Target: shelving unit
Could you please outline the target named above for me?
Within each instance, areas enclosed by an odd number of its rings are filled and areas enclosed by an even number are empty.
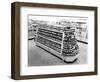
[[[45,25],[40,25],[38,28],[36,39],[36,45],[41,47],[50,52],[59,57],[63,60],[67,62],[72,62],[77,59],[79,50],[79,45],[78,47],[77,41],[74,34],[75,31],[76,30],[71,27],[63,27],[59,25],[60,26],[56,26],[48,25],[49,26]]]

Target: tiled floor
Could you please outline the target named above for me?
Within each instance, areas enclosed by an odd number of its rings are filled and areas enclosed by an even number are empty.
[[[89,44],[78,43],[80,49],[79,56],[78,60],[77,60],[73,63],[66,63],[60,59],[56,57],[50,53],[37,46],[36,45],[34,41],[35,40],[29,40],[29,44],[27,45],[29,45],[28,52],[28,66],[42,66],[57,65],[61,65],[76,64],[83,64],[87,63],[87,45]]]

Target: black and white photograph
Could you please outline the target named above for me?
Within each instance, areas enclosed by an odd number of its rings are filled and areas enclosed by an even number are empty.
[[[87,54],[88,40],[88,31],[87,18],[89,17],[67,16],[60,16],[40,15],[36,15],[32,14],[34,15],[28,15],[28,49],[28,66],[43,66],[60,65],[78,64],[86,64],[87,62],[88,52]]]
[[[82,6],[66,5],[49,4],[29,3],[24,3],[16,2],[12,4],[12,57],[12,78],[17,79],[27,79],[53,77],[57,77],[87,75],[96,75],[97,73],[97,22],[97,8],[95,7]]]

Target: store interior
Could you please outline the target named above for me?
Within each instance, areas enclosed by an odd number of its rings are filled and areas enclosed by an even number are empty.
[[[71,23],[73,23],[72,21],[69,25],[69,22],[63,21],[56,21],[56,24],[52,23],[54,24],[48,23],[48,21],[32,20],[33,19],[29,20],[28,25],[28,66],[43,66],[60,65],[71,65],[76,64],[74,65],[79,64],[86,64],[87,62],[87,52],[88,42],[88,38],[87,23],[85,22],[74,22],[75,23],[74,26],[72,26],[73,24]],[[71,32],[71,30],[69,29],[71,34],[75,36],[75,41],[78,47],[79,47],[79,51],[78,52],[73,54],[69,54],[67,53],[68,56],[75,56],[73,55],[78,54],[78,57],[74,60],[71,62],[69,62],[63,61],[62,56],[57,55],[57,52],[53,53],[52,52],[56,51],[62,55],[64,55],[63,53],[63,49],[59,44],[56,43],[61,43],[61,46],[62,46],[63,43],[63,47],[65,46],[64,42],[62,42],[63,38],[62,40],[63,34],[62,36],[60,32],[64,31],[61,29],[65,27],[74,27],[72,28],[75,29],[75,32]],[[50,46],[50,48],[48,51],[46,48],[42,47],[44,45],[49,46]],[[41,37],[40,37],[42,34],[44,38],[44,34],[46,38],[47,38],[49,39],[44,39]],[[74,39],[71,38],[72,43],[68,43],[70,44],[74,43]],[[58,30],[59,31],[57,35],[56,33],[58,32],[53,32],[54,30]],[[40,28],[45,28],[46,30],[45,31],[42,29]],[[50,31],[48,30],[46,29],[50,27]],[[43,44],[41,47],[40,44],[37,43],[41,43]],[[55,42],[49,41],[53,39],[53,40]],[[58,46],[56,47],[55,48],[55,43]],[[52,30],[53,28],[53,31],[51,31]],[[69,32],[68,30],[67,32]],[[77,43],[76,41],[77,39]],[[43,42],[44,40],[44,44]],[[60,27],[62,28],[59,28]],[[68,33],[67,34],[68,36]],[[56,56],[55,54],[56,53]]]

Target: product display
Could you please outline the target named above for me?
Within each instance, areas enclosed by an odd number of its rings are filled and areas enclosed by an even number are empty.
[[[37,39],[36,44],[41,47],[50,52],[59,57],[63,60],[67,62],[72,62],[77,59],[79,50],[79,45],[78,47],[77,41],[75,37],[75,33],[74,35],[75,30],[72,26],[71,28],[71,24],[70,27],[63,27],[59,25],[58,26],[56,25],[57,26],[50,25],[44,24],[46,25],[39,25],[37,33]]]
[[[68,30],[64,32],[65,36],[64,37],[63,48],[62,55],[65,56],[73,56],[77,55],[79,50],[79,45],[78,47],[77,41],[74,34],[75,30],[73,29],[70,30],[66,29]]]

